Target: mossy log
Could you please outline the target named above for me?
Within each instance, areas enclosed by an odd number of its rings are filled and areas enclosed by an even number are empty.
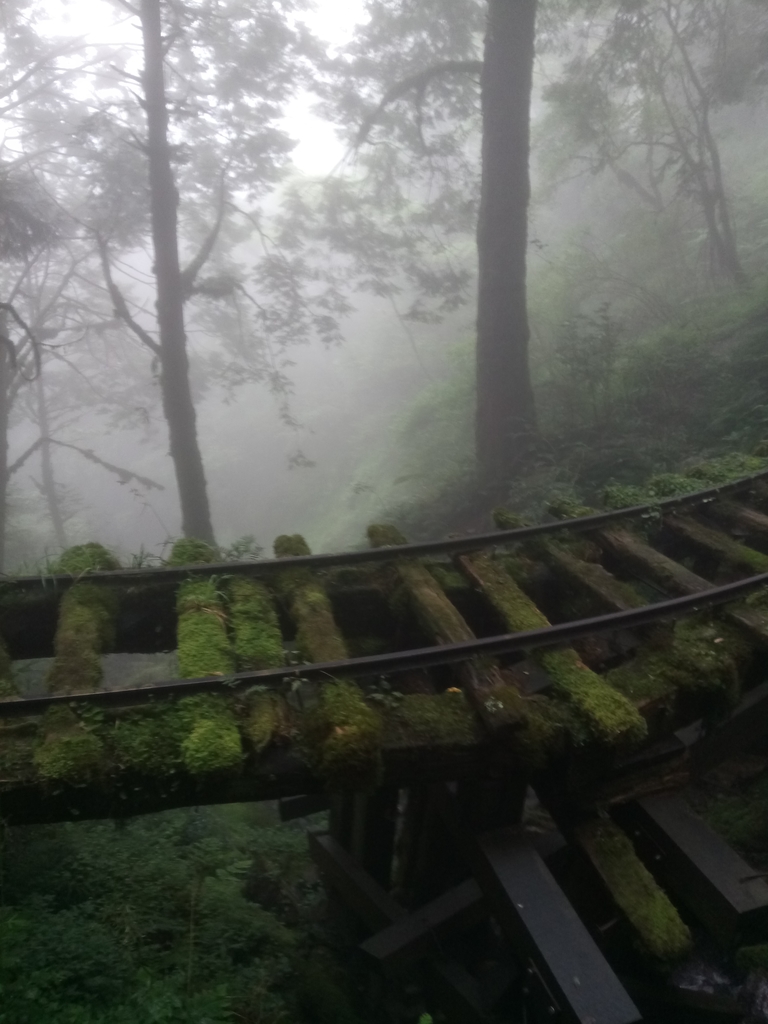
[[[577,841],[602,878],[618,906],[624,914],[647,951],[658,960],[668,962],[677,960],[689,952],[691,947],[691,934],[675,908],[637,856],[629,839],[614,823],[606,819],[594,819],[578,826],[575,830]]]
[[[393,560],[381,570],[382,585],[392,608],[397,612],[407,611],[413,614],[425,635],[436,644],[450,644],[475,640],[475,635],[461,614],[450,601],[439,583],[424,564],[411,560],[398,559],[393,551]],[[477,714],[490,733],[497,735],[519,728],[523,721],[522,701],[499,699],[499,691],[509,690],[495,665],[467,663],[458,667],[457,674]],[[373,523],[367,531],[372,547],[397,547],[408,542],[394,526]]]
[[[383,725],[380,714],[366,701],[360,688],[352,681],[332,680],[318,687],[317,705],[304,716],[301,733],[308,759],[330,790],[373,789],[380,780],[382,770],[381,747]],[[309,569],[287,568],[277,576],[277,587],[297,627],[297,641],[301,655],[308,661],[316,662],[341,660],[349,657],[347,645],[335,621],[331,604],[322,584]],[[278,559],[311,554],[309,547],[301,535],[281,535],[273,544]]]
[[[282,634],[272,598],[266,586],[260,581],[242,577],[234,577],[228,582],[229,619],[233,637],[234,652],[237,668],[241,670],[256,670],[277,667],[285,663]]]
[[[768,556],[736,541],[719,531],[704,525],[687,516],[677,515],[669,515],[664,518],[665,526],[696,548],[716,557],[727,568],[743,570],[753,573],[768,572]]]
[[[645,604],[643,598],[629,585],[619,580],[598,563],[584,560],[556,543],[541,544],[539,551],[541,558],[552,570],[555,574],[591,600],[600,609],[607,612],[618,612],[640,607]]]
[[[640,741],[646,734],[645,722],[630,701],[587,667],[572,648],[535,651],[533,658],[552,679],[556,692],[571,704],[581,717],[593,738],[612,744]],[[497,560],[486,554],[458,557],[458,563],[464,572],[480,586],[511,632],[521,632],[547,627],[551,623],[504,570]]]

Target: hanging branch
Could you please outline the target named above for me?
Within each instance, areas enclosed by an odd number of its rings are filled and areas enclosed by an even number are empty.
[[[29,382],[34,381],[40,374],[42,368],[41,364],[40,347],[30,328],[11,303],[0,302],[0,310],[10,315],[21,328],[30,345],[36,370],[30,378],[20,370],[21,376]],[[8,350],[12,366],[14,370],[18,369],[18,357],[19,353],[11,340],[7,336],[0,334],[0,341]]]
[[[148,489],[165,490],[164,486],[153,480],[126,469],[110,463],[102,459],[89,449],[85,449],[73,444],[59,441],[52,438],[40,438],[40,443],[45,442],[76,451],[86,459],[106,469],[116,475],[119,479],[120,485],[134,481]]]
[[[160,346],[151,336],[132,316],[122,293],[114,281],[112,276],[106,241],[98,234],[96,240],[105,281],[113,306],[116,317],[124,322],[137,337],[146,346],[158,357],[160,356]]]
[[[193,293],[195,282],[199,273],[209,258],[217,240],[223,221],[226,203],[226,194],[223,174],[220,183],[218,204],[216,218],[214,223],[196,255],[185,268],[180,272],[182,291],[185,299],[189,298]]]
[[[386,92],[376,108],[363,122],[358,132],[355,142],[356,148],[364,143],[376,121],[389,105],[413,89],[417,90],[417,94],[422,100],[427,87],[432,80],[444,74],[466,73],[478,74],[482,71],[483,63],[478,60],[452,60],[439,63],[416,74],[409,76],[397,83]]]

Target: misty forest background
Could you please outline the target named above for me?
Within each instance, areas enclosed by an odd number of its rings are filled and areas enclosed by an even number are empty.
[[[768,2],[757,0],[378,0],[311,5],[303,0],[2,0],[0,18],[0,570],[36,570],[69,545],[97,539],[127,561],[159,559],[182,532],[216,541],[230,558],[269,554],[276,534],[303,533],[315,552],[358,546],[370,521],[395,520],[412,539],[488,527],[487,510],[499,500],[535,516],[555,494],[591,501],[608,483],[632,484],[701,456],[750,450],[768,434]],[[0,1021],[65,1023],[355,1021],[354,988],[331,958],[319,887],[306,861],[302,829],[278,828],[268,807],[175,811],[119,826],[101,823],[12,830],[4,835],[0,865]],[[492,291],[500,304],[491,316],[481,306]]]

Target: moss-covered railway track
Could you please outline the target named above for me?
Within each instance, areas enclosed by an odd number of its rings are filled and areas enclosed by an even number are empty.
[[[0,817],[12,824],[137,814],[187,804],[272,799],[331,807],[330,836],[313,840],[313,854],[330,883],[374,935],[366,946],[368,959],[385,971],[425,962],[430,987],[468,1019],[485,1019],[493,1006],[436,953],[427,934],[461,935],[470,921],[497,922],[490,932],[511,948],[530,983],[503,987],[540,1019],[619,1024],[642,1018],[607,960],[597,905],[613,907],[609,932],[620,948],[641,948],[649,964],[669,964],[686,953],[694,929],[710,920],[695,901],[720,900],[734,944],[768,936],[768,884],[755,881],[749,899],[728,901],[729,882],[713,875],[742,870],[713,833],[706,871],[680,837],[668,838],[656,800],[768,734],[768,468],[763,459],[729,459],[651,485],[645,500],[601,511],[553,504],[551,521],[530,526],[497,509],[495,532],[412,545],[388,525],[369,527],[370,549],[313,556],[300,536],[278,538],[272,560],[220,563],[215,552],[194,541],[178,542],[167,566],[125,570],[98,544],[69,550],[52,575],[9,579],[0,586]],[[137,685],[102,686],[105,660],[116,653],[153,653],[176,651],[178,677]],[[575,856],[596,900],[579,916],[563,893],[556,865]],[[44,693],[22,694],[15,687],[13,661],[49,658]],[[525,794],[535,792],[557,829],[539,842],[522,823]],[[675,863],[669,896],[654,865],[661,840],[644,845],[635,823],[648,820],[670,840],[659,864]],[[529,914],[518,886],[536,888],[540,910]],[[702,868],[703,880],[676,893],[676,880]],[[572,984],[577,962],[593,993]],[[545,923],[571,938],[552,944]]]

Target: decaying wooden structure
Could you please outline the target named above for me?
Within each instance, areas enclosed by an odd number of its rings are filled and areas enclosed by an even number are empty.
[[[500,1007],[514,1019],[579,1024],[630,1024],[671,1005],[674,1019],[738,1019],[729,1003],[664,987],[664,972],[690,948],[693,933],[706,932],[730,947],[768,940],[768,886],[678,795],[687,782],[735,752],[762,742],[768,732],[768,471],[763,460],[739,464],[757,471],[733,481],[718,463],[677,479],[677,494],[614,512],[555,507],[551,522],[530,527],[499,510],[494,534],[410,545],[391,526],[369,528],[370,549],[313,557],[299,536],[277,538],[274,560],[217,564],[215,552],[196,541],[179,541],[167,566],[123,569],[97,544],[70,550],[50,576],[9,578],[0,591],[0,816],[11,824],[127,815],[195,803],[279,799],[284,819],[329,807],[329,832],[310,835],[311,853],[337,900],[345,906],[360,958],[373,979],[397,979],[418,972],[432,1005],[452,1020],[482,1021]],[[112,654],[178,651],[178,679],[104,688],[104,660]],[[51,657],[45,693],[21,695],[13,682],[13,662]]]

